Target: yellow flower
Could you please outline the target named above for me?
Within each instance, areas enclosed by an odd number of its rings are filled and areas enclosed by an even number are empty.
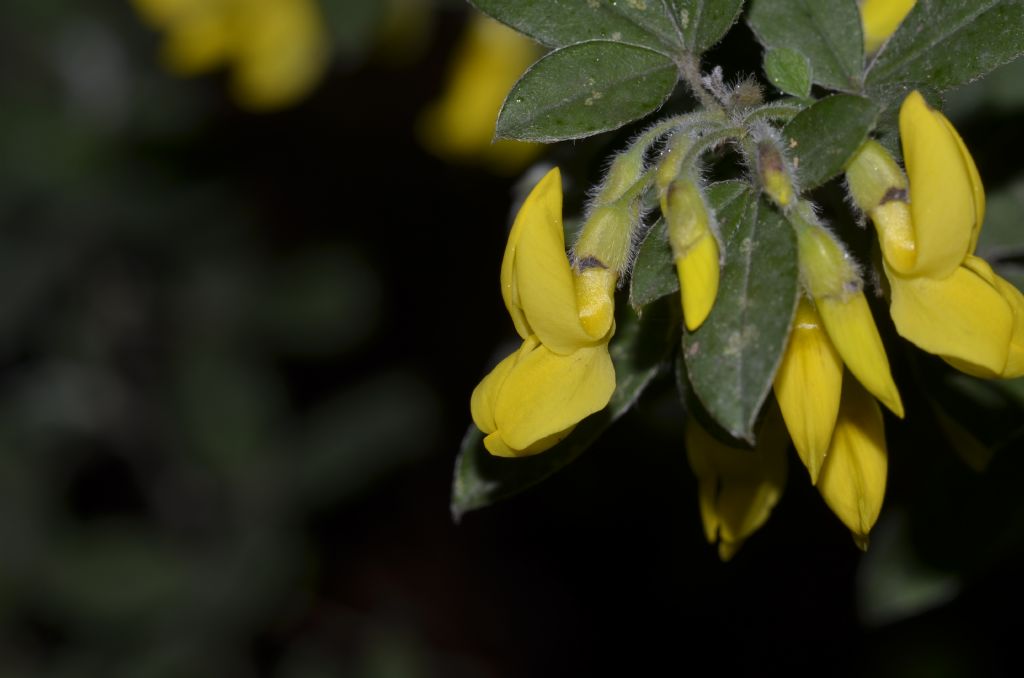
[[[883,254],[883,267],[891,289],[890,313],[899,334],[927,352],[939,355],[962,371],[982,377],[1017,377],[1024,373],[1024,296],[1010,283],[997,275],[983,259],[973,255],[985,213],[985,198],[980,178],[971,156],[953,126],[940,112],[931,109],[916,90],[905,99],[900,110],[900,130],[909,183],[883,148],[870,141],[852,162],[846,176],[855,201],[869,214],[876,227]]]
[[[693,419],[688,422],[685,435],[688,460],[698,480],[698,499],[705,535],[710,543],[718,543],[719,556],[723,560],[731,559],[745,540],[765,523],[781,496],[785,486],[787,471],[785,451],[787,444],[784,428],[779,424],[777,415],[769,412],[754,450],[733,448],[717,440],[708,433]]]
[[[916,0],[862,0],[860,6],[864,38],[864,51],[869,54],[878,50],[896,30],[916,3]]]
[[[886,481],[886,454],[881,410],[857,379],[844,378],[842,361],[812,304],[804,298],[800,300],[788,345],[775,378],[774,389],[785,423],[799,455],[827,504],[851,531],[860,547],[866,547],[868,533],[876,521],[884,497]]]
[[[671,182],[662,194],[661,208],[668,225],[668,234],[680,283],[682,309],[687,330],[694,331],[702,325],[711,311],[718,292],[720,272],[720,255],[718,242],[710,222],[709,213],[695,182],[678,179]]]
[[[232,92],[239,105],[252,110],[268,110],[288,106],[305,96],[320,79],[327,65],[328,43],[321,13],[315,0],[132,0],[136,10],[150,25],[167,33],[161,49],[161,59],[171,72],[186,76],[200,74],[226,65],[232,68]]]
[[[515,31],[479,13],[474,13],[459,44],[455,47],[444,92],[439,100],[425,110],[419,122],[419,136],[424,146],[437,156],[454,161],[479,161],[500,173],[515,173],[535,158],[543,145],[503,140],[492,143],[498,113],[506,95],[518,78],[543,52],[538,45]]]
[[[614,290],[617,273],[599,264],[573,267],[566,256],[561,214],[562,206],[561,176],[555,167],[535,186],[518,213],[510,232],[500,273],[503,299],[523,344],[517,351],[503,360],[475,389],[470,402],[473,420],[485,435],[484,445],[493,455],[511,457],[524,456],[544,451],[569,434],[579,421],[606,406],[615,388],[615,371],[607,348],[614,331]]]

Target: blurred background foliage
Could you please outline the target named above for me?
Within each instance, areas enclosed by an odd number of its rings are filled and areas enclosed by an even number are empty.
[[[976,435],[997,449],[985,472],[972,472],[947,444],[958,435],[937,427],[929,439],[893,432],[890,495],[871,550],[862,557],[807,483],[792,483],[771,521],[731,564],[722,565],[702,537],[692,476],[682,453],[681,409],[668,379],[579,461],[540,488],[453,525],[446,510],[451,464],[468,419],[468,393],[513,334],[499,300],[497,274],[509,212],[518,193],[515,164],[439,150],[428,118],[468,49],[469,12],[460,2],[325,0],[310,3],[326,38],[317,78],[267,107],[238,96],[227,57],[201,77],[177,78],[164,69],[163,34],[123,1],[14,0],[4,6],[0,40],[0,676],[272,676],[281,678],[569,675],[660,666],[683,672],[705,661],[725,672],[808,668],[836,675],[1003,675],[1014,662],[1013,630],[994,615],[1024,602],[1018,577],[1024,558],[1019,384],[936,383],[934,412],[980,403]],[[1021,65],[1011,65],[956,95],[949,104],[991,192],[986,252],[1024,280]],[[567,170],[570,206],[576,205],[621,134],[544,151]],[[747,29],[740,25],[707,59],[733,72],[756,70],[761,59]],[[540,150],[516,150],[525,162]]]

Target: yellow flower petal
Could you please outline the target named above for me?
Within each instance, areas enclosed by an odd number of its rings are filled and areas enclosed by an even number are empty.
[[[615,371],[605,343],[595,346],[582,348],[568,355],[558,355],[541,344],[528,353],[524,353],[505,379],[495,403],[494,421],[505,442],[513,449],[525,450],[538,441],[573,426],[585,417],[604,408],[607,404],[615,387]]]
[[[785,430],[776,414],[767,418],[755,450],[746,450],[729,447],[714,438],[692,419],[688,422],[686,433],[687,456],[698,481],[698,497],[702,520],[708,542],[719,542],[719,556],[724,560],[729,560],[747,538],[763,525],[781,496],[785,484],[787,470],[785,452],[787,445]]]
[[[190,12],[167,26],[167,34],[161,49],[161,58],[164,66],[172,73],[184,76],[195,75],[209,71],[223,64],[231,58],[234,37],[231,29],[230,16],[213,6],[206,8],[200,8]]]
[[[984,221],[986,202],[984,191],[980,176],[973,158],[956,129],[948,119],[942,116],[942,120],[945,124],[950,134],[956,142],[970,179],[972,196],[975,209],[975,219],[972,230],[972,234],[968,251],[969,255],[974,253],[982,225]]]
[[[919,93],[914,91],[907,96],[900,109],[899,125],[910,188],[910,205],[917,255],[914,268],[904,274],[940,278],[950,275],[968,254],[979,211],[975,202],[975,183],[962,151],[962,141],[950,132],[951,126],[942,114],[930,108]]]
[[[860,6],[864,37],[864,51],[869,54],[875,51],[891,37],[915,4],[917,0],[863,0]]]
[[[1010,306],[1013,320],[1011,338],[1009,343],[1006,363],[999,376],[1003,378],[1013,378],[1024,376],[1024,296],[1018,288],[1008,281],[996,275],[994,282],[997,289]]]
[[[717,242],[711,231],[706,231],[704,235],[681,257],[676,260],[677,273],[680,281],[681,299],[685,323],[688,330],[693,331],[700,327],[709,315],[717,296],[720,277],[720,256]]]
[[[856,380],[845,379],[840,408],[830,447],[820,474],[817,486],[822,496],[830,508],[851,531],[857,544],[866,550],[868,534],[878,518],[885,495],[887,468],[887,454],[882,413],[876,402]]]
[[[471,396],[471,415],[474,422],[479,429],[486,434],[496,431],[498,427],[494,419],[494,411],[502,388],[508,376],[523,355],[530,353],[539,343],[535,336],[531,336],[522,343],[519,349],[505,358],[477,385]]]
[[[821,466],[828,450],[839,408],[843,371],[842,360],[823,328],[821,321],[811,304],[805,299],[800,300],[788,344],[774,381],[774,390],[787,428],[801,459],[809,471],[812,484],[817,483]]]
[[[899,392],[892,378],[886,353],[869,307],[862,291],[845,299],[825,298],[816,300],[817,310],[823,321],[829,337],[851,373],[877,398],[899,417],[905,416]]]
[[[485,437],[483,442],[486,450],[494,456],[509,458],[516,458],[534,455],[549,449],[569,435],[574,430],[575,424],[566,429],[541,439],[522,449],[515,449],[508,445],[503,438],[500,431],[496,431]]]
[[[618,277],[615,272],[601,265],[596,265],[586,269],[575,276],[576,293],[579,319],[584,329],[591,338],[600,339],[611,331],[614,320],[614,293]]]
[[[885,268],[891,289],[890,312],[899,334],[923,350],[955,362],[958,368],[973,374],[992,377],[1000,374],[1006,365],[1010,342],[1013,335],[1014,320],[1011,307],[992,283],[995,277],[984,260],[971,256],[965,263],[971,264],[959,267],[948,278],[902,277]]]
[[[544,229],[546,224],[562,232],[562,192],[560,171],[558,167],[554,167],[534,186],[518,212],[508,237],[500,272],[500,280],[502,296],[507,310],[512,318],[518,334],[525,339],[533,333],[523,309],[523,303],[520,297],[517,280],[514,273],[518,254],[518,247],[521,235],[527,229]]]

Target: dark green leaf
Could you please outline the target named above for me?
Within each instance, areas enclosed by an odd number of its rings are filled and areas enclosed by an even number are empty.
[[[856,92],[860,90],[863,65],[863,37],[859,12],[855,0],[753,0],[747,21],[765,48],[787,48],[797,50],[810,60],[814,82],[833,89]]]
[[[482,445],[483,435],[472,424],[462,442],[454,469],[451,506],[453,518],[457,521],[466,513],[512,496],[542,481],[574,460],[599,438],[606,428],[627,412],[646,387],[664,366],[671,333],[675,331],[677,316],[667,304],[662,312],[648,312],[641,323],[629,309],[618,315],[616,334],[609,348],[616,371],[616,388],[607,407],[581,422],[569,437],[553,448],[534,456],[517,459],[505,459],[491,456]]]
[[[497,121],[496,136],[527,141],[550,142],[585,137],[615,129],[657,110],[672,92],[679,77],[674,63],[663,55],[645,48],[607,41],[592,41],[569,46],[552,52],[533,65],[516,84],[506,99]]]
[[[885,100],[901,99],[910,89],[927,87],[938,92],[969,82],[1024,53],[1024,3],[1019,0],[977,0],[970,2],[959,0],[919,0],[897,31],[869,66],[867,88],[871,94]]]
[[[669,0],[675,12],[675,18],[682,33],[685,48],[695,54],[700,54],[714,45],[726,34],[738,17],[743,5],[743,0]]]
[[[766,51],[764,59],[764,70],[769,80],[775,87],[784,92],[799,97],[805,97],[809,95],[812,82],[811,66],[807,58],[799,52],[786,48],[773,48]]]
[[[377,0],[345,0],[345,2],[332,2],[322,3],[327,25],[332,35],[336,47],[343,57],[359,57],[368,52],[384,17],[385,5]]]
[[[641,245],[632,272],[630,292],[630,304],[639,312],[642,307],[662,297],[678,291],[679,284],[665,222],[659,219],[651,229]],[[707,191],[707,198],[713,210],[718,213],[727,205],[740,196],[748,185],[739,181],[726,181],[710,186]]]
[[[855,95],[837,94],[819,101],[799,114],[785,126],[783,133],[795,168],[798,184],[801,190],[807,190],[817,187],[841,172],[849,160],[863,143],[874,126],[878,115],[878,109],[872,101]]]
[[[554,2],[547,0],[471,0],[472,4],[485,13],[548,46],[561,47],[589,40],[610,40],[644,46],[667,53],[672,53],[679,40],[677,31],[661,0],[561,0]]]
[[[742,200],[736,200],[718,214],[726,247],[726,256],[717,300],[707,320],[697,331],[684,333],[683,346],[687,369],[694,391],[709,414],[734,437],[754,442],[753,428],[760,408],[769,391],[786,342],[797,299],[797,259],[795,238],[789,224],[765,202],[745,192]]]
[[[1024,221],[1021,217],[1024,212],[1024,174],[987,195],[986,217],[978,242],[978,254],[991,261],[1001,259],[1015,259],[1019,261],[1024,257]]]

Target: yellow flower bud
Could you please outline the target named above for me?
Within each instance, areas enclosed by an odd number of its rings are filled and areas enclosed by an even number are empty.
[[[758,169],[764,191],[777,205],[783,208],[788,207],[793,201],[795,194],[792,181],[781,152],[773,142],[765,141],[758,145]]]
[[[676,180],[671,182],[661,198],[662,211],[668,226],[668,234],[673,253],[680,282],[682,307],[687,328],[693,332],[706,320],[717,296],[720,272],[720,254],[717,240],[711,226],[710,217],[703,197],[695,183],[687,180]]]

